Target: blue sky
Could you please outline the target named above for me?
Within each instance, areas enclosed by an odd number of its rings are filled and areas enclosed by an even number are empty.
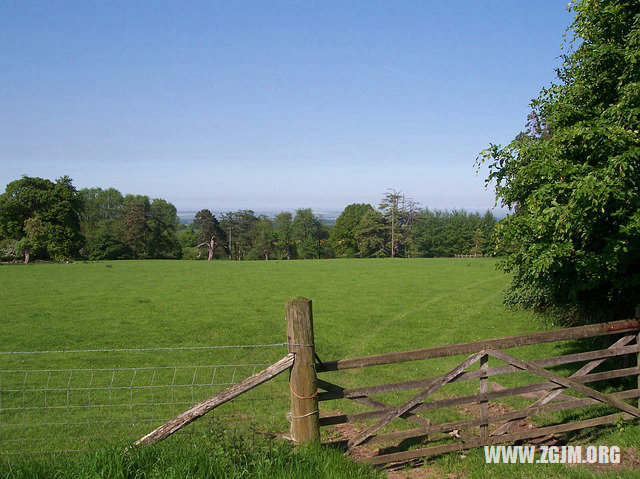
[[[482,175],[476,176],[473,164],[477,154],[491,142],[507,143],[523,128],[531,99],[555,77],[565,29],[572,20],[565,1],[269,2],[51,2],[0,2],[0,188],[23,174],[52,178],[69,174],[77,187],[115,187],[124,192],[165,198],[181,209],[289,209],[294,208],[339,209],[352,202],[376,203],[388,187],[401,190],[425,207],[483,209],[494,206],[493,190],[485,190]]]

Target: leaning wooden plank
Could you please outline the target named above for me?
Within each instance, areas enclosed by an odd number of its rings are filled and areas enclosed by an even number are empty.
[[[368,396],[388,392],[394,392],[402,390],[427,387],[433,380],[437,380],[440,377],[430,377],[421,379],[387,384],[349,389],[344,389],[342,395],[334,391],[319,394],[320,401],[352,397],[365,395]],[[571,363],[596,359],[601,359],[640,352],[639,346],[634,344],[630,346],[618,347],[611,349],[604,349],[548,358],[533,360],[532,363],[542,367],[548,367]],[[510,365],[501,366],[490,368],[485,372],[488,377],[518,371],[517,367]],[[464,372],[452,381],[453,382],[480,378],[484,374],[479,370]]]
[[[349,399],[364,405],[377,409],[387,409],[392,407],[388,404],[383,402],[366,396],[358,396],[354,397],[349,397]],[[400,417],[412,423],[427,426],[431,424],[430,420],[421,417],[411,412],[408,412],[401,415]],[[334,392],[341,395],[344,388],[340,386],[318,379],[318,386],[327,391]]]
[[[572,378],[584,376],[596,368],[604,362],[606,358],[594,360],[584,365],[569,377]],[[537,400],[528,407],[533,408],[546,404],[561,395],[564,388],[558,387]],[[612,345],[609,349],[613,349],[624,346],[628,344],[635,339],[635,335],[628,335],[621,338]],[[515,421],[510,421],[497,428],[492,434],[497,435],[505,434],[509,430],[515,425]]]
[[[519,368],[536,374],[546,378],[558,384],[575,390],[600,401],[615,407],[636,417],[640,417],[640,409],[637,408],[582,384],[572,379],[560,376],[527,362],[521,360],[501,351],[489,350],[487,354],[509,363]]]
[[[338,360],[323,363],[317,367],[318,371],[332,371],[345,369],[410,361],[461,354],[474,353],[486,349],[506,348],[566,340],[629,332],[637,332],[640,327],[640,320],[624,320],[615,322],[595,324],[522,335],[491,339],[427,348]]]
[[[295,354],[290,353],[283,358],[267,368],[197,404],[143,437],[134,443],[135,446],[154,443],[163,440],[183,427],[189,424],[213,409],[244,393],[269,380],[288,369],[293,365]]]
[[[370,444],[385,442],[394,442],[410,438],[419,437],[431,434],[442,433],[470,428],[480,426],[486,422],[482,418],[474,418],[433,425],[386,433],[377,435],[371,438],[368,442]],[[545,413],[561,411],[565,410],[592,406],[601,403],[593,398],[582,398],[539,406],[532,410],[526,409],[501,414],[489,417],[488,423],[493,424],[508,420],[519,419]],[[612,394],[619,399],[630,399],[640,397],[640,389],[633,389]]]
[[[490,400],[517,395],[529,392],[547,390],[557,387],[556,383],[548,382],[544,382],[492,391],[485,394],[477,394],[465,396],[461,396],[421,403],[412,408],[411,412],[423,411],[455,406],[478,402],[484,400]],[[394,409],[390,408],[347,415],[338,415],[321,417],[320,422],[321,426],[340,424],[348,422],[354,422],[372,419],[380,417]],[[628,368],[589,374],[575,379],[574,380],[581,383],[588,383],[630,376],[635,376],[640,375],[640,367]]]
[[[377,422],[358,434],[347,443],[349,447],[357,446],[362,443],[368,438],[395,418],[407,412],[428,396],[457,376],[467,368],[479,360],[485,354],[485,350],[471,355],[461,363],[446,374],[438,381],[435,381],[422,391],[405,403],[382,416]]]
[[[487,438],[479,438],[466,441],[459,441],[452,443],[413,450],[395,453],[386,454],[363,459],[361,461],[371,464],[383,464],[391,462],[398,462],[460,450],[468,449],[476,447],[533,438],[596,426],[615,423],[621,419],[631,419],[634,417],[625,413],[614,414],[591,419],[545,427],[519,432],[512,433],[500,436],[491,436]]]

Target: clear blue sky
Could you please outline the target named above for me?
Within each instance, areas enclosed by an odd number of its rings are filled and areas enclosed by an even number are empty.
[[[491,1],[269,2],[15,1],[0,1],[0,188],[23,174],[52,178],[69,174],[77,187],[101,186],[168,199],[180,209],[286,209],[309,206],[318,209],[340,209],[351,202],[371,202],[374,206],[389,186],[400,190],[428,207],[482,209],[493,206],[493,191],[486,191],[473,166],[476,155],[491,142],[507,143],[523,128],[531,99],[555,77],[565,29],[572,20],[565,1]]]

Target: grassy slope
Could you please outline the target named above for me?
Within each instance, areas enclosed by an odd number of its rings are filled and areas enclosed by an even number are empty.
[[[313,299],[317,351],[324,360],[523,333],[543,329],[528,313],[506,310],[499,299],[508,278],[495,271],[493,259],[398,259],[394,260],[334,260],[279,262],[190,262],[162,261],[62,264],[0,267],[0,279],[3,295],[0,305],[0,350],[80,349],[282,342],[284,338],[283,303],[287,297],[304,296]],[[270,362],[285,351],[259,349],[214,353],[192,352],[156,355],[111,354],[107,355],[1,356],[2,368],[89,367],[120,367],[165,364],[204,364],[220,362]],[[427,376],[454,366],[461,358],[449,358],[394,366],[383,366],[333,375],[333,379],[347,386],[371,384]],[[637,427],[600,437],[622,446],[638,443]],[[563,344],[541,346],[520,351],[524,357],[563,353]],[[483,477],[479,452],[471,452],[465,462],[473,466],[468,470]],[[473,390],[478,384],[455,385],[440,395]],[[462,467],[449,456],[436,461],[448,470]],[[351,404],[338,402],[322,405],[347,411],[354,410]],[[269,411],[254,410],[256,420]],[[523,380],[505,378],[505,386]],[[448,419],[460,416],[457,411],[450,411]],[[487,466],[492,474],[503,469]],[[286,409],[286,394],[279,399]]]

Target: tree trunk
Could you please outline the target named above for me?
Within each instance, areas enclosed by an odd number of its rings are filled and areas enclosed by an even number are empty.
[[[25,249],[24,252],[24,264],[28,264],[30,259],[30,253],[29,249]]]
[[[286,259],[289,260],[291,259],[290,248],[289,244],[287,244],[286,249]]]
[[[213,259],[214,245],[214,240],[213,236],[210,240],[208,247],[208,261],[210,261]]]

